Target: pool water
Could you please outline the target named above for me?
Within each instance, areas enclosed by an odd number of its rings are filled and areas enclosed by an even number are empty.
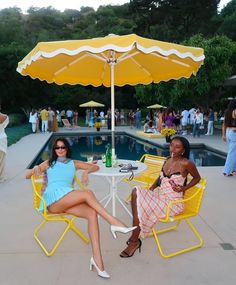
[[[165,156],[163,157],[169,156],[169,150],[159,147],[155,145],[139,139],[133,137],[125,134],[115,134],[115,149],[118,159],[122,159],[139,160],[143,154],[147,153],[152,155]],[[111,135],[99,135],[95,134],[87,135],[67,135],[67,134],[63,136],[66,137],[71,145],[73,158],[78,160],[87,161],[87,158],[92,155],[96,155],[99,160],[104,153],[105,155],[106,146],[109,142],[111,145]],[[196,149],[192,148],[190,154],[190,160],[194,161],[197,166],[223,166],[225,162],[225,157],[214,152],[201,148]],[[58,135],[53,135],[30,165],[29,168],[33,167],[35,165],[39,164],[50,157],[50,150],[54,139],[58,137]]]

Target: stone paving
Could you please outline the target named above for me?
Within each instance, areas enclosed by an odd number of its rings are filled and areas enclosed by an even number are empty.
[[[204,239],[204,246],[200,249],[166,260],[162,258],[156,248],[153,238],[149,238],[144,241],[141,254],[137,252],[132,258],[122,259],[118,256],[123,247],[128,236],[120,235],[116,241],[112,237],[108,226],[101,218],[99,221],[101,229],[101,240],[104,260],[106,267],[112,278],[108,280],[104,280],[98,277],[96,273],[89,271],[89,261],[91,254],[90,246],[83,243],[73,232],[69,232],[55,254],[51,257],[46,257],[33,238],[33,231],[42,218],[33,210],[32,190],[30,181],[24,179],[26,168],[51,134],[32,134],[23,138],[18,142],[8,148],[7,165],[8,180],[0,184],[0,207],[1,211],[0,222],[1,231],[0,240],[0,285],[33,285],[44,284],[51,285],[98,284],[108,283],[113,284],[151,284],[174,285],[183,283],[197,285],[211,285],[236,284],[235,268],[236,260],[236,213],[235,209],[236,193],[236,177],[222,177],[223,167],[199,167],[200,174],[207,178],[208,183],[204,199],[199,216],[193,219],[194,224]],[[163,234],[162,238],[165,248],[179,248],[182,243],[192,243],[191,233],[186,232],[184,224],[182,233]],[[212,137],[204,136],[197,138],[187,137],[191,143],[202,143],[227,153],[227,147],[218,134]],[[91,177],[89,187],[93,189],[98,199],[104,196],[108,187],[104,179]],[[49,245],[58,230],[57,225],[46,229],[42,236],[47,239]],[[122,182],[119,186],[120,195],[125,198],[131,188]],[[130,225],[131,221],[129,217],[122,209],[118,207],[118,217]],[[126,127],[117,128],[128,133],[136,134],[136,130]],[[79,227],[86,233],[86,221],[79,220]],[[86,128],[77,128],[77,132],[86,132],[91,130]],[[165,144],[165,139],[157,139],[158,143]]]

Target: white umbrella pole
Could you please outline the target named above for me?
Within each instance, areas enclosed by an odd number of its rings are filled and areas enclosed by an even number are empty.
[[[110,63],[111,69],[111,119],[112,141],[112,157],[116,156],[115,155],[115,102],[114,85],[114,67],[115,63],[113,62]]]

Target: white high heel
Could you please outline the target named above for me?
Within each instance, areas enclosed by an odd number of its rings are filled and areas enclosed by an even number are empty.
[[[111,225],[110,228],[112,234],[115,240],[117,238],[116,233],[117,232],[125,233],[125,234],[130,232],[137,228],[137,226],[131,227],[123,227]]]
[[[103,278],[110,278],[110,276],[105,270],[103,271],[100,270],[95,262],[95,261],[93,257],[91,257],[90,262],[90,269],[92,272],[94,266],[96,270],[98,275]]]

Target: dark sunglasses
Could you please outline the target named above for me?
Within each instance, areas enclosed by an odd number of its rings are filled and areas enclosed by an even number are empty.
[[[65,146],[57,146],[53,148],[56,150],[63,149],[64,150],[68,148]]]

